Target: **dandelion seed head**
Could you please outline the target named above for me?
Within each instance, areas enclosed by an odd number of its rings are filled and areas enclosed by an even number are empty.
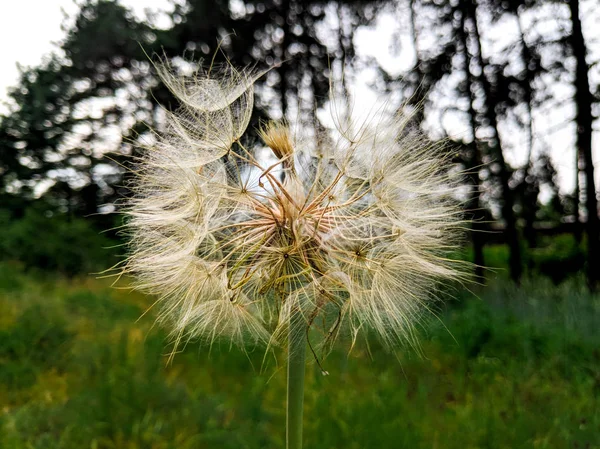
[[[331,101],[335,129],[330,137],[310,146],[283,122],[270,122],[258,130],[262,142],[251,148],[244,144],[253,107],[253,85],[258,75],[229,66],[184,77],[174,74],[172,66],[158,66],[158,73],[183,106],[166,117],[166,130],[159,135],[157,143],[142,154],[126,209],[131,249],[124,269],[135,276],[137,287],[159,297],[159,320],[171,329],[176,346],[198,338],[210,343],[222,338],[242,347],[259,343],[272,345],[285,340],[290,321],[303,320],[310,329],[314,344],[328,345],[343,333],[355,340],[362,330],[374,330],[388,346],[411,340],[415,324],[434,299],[438,281],[461,279],[464,272],[447,255],[456,248],[463,224],[455,194],[459,181],[452,175],[444,148],[407,129],[408,116],[377,111],[367,120],[356,122],[338,112],[335,101]],[[270,160],[257,156],[263,144],[274,153]]]

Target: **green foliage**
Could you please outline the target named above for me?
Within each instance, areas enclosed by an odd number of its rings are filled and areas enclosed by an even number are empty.
[[[80,273],[88,274],[109,267],[115,263],[115,251],[110,249],[117,243],[100,234],[92,225],[90,221],[80,218],[74,218],[58,214],[54,215],[39,208],[28,208],[21,219],[12,219],[11,215],[5,211],[0,210],[0,225],[3,231],[0,235],[0,259],[18,261],[26,267],[44,270],[54,270],[70,276]]]
[[[538,279],[542,277],[550,279],[556,285],[568,280],[578,279],[579,274],[583,272],[586,260],[584,249],[585,245],[585,235],[579,243],[573,234],[561,234],[549,236],[539,236],[536,248],[527,248],[522,240],[522,251],[525,256],[524,260],[525,272],[529,277]],[[509,249],[507,245],[499,244],[485,246],[483,251],[486,269],[486,278],[490,280],[499,279],[509,279]],[[473,262],[473,250],[471,246],[460,253],[455,254],[455,258]]]
[[[486,266],[492,270],[497,270],[499,269],[503,270],[508,269],[509,249],[507,245],[497,245],[489,245],[484,248],[484,258]]]
[[[6,330],[0,331],[0,358],[3,362],[3,368],[0,372],[0,382],[11,386],[13,390],[31,386],[35,382],[37,370],[50,367],[59,368],[62,360],[61,353],[70,340],[70,336],[66,328],[64,320],[61,316],[56,315],[52,309],[49,314],[39,303],[20,313],[18,325]]]
[[[568,234],[564,234],[556,236],[543,238],[539,248],[532,249],[530,256],[532,264],[532,271],[536,274],[541,274],[549,277],[556,283],[560,283],[568,276],[583,270],[585,262],[585,256],[582,242],[578,243],[574,235]]]
[[[305,446],[316,449],[335,448],[523,448],[600,447],[599,383],[600,347],[600,298],[587,294],[582,283],[571,280],[556,288],[549,281],[531,280],[520,289],[497,283],[482,293],[482,299],[466,297],[451,304],[439,318],[426,325],[420,350],[424,358],[407,349],[394,359],[377,346],[358,345],[349,358],[341,348],[322,362],[331,375],[323,377],[315,363],[307,369],[305,408]],[[243,354],[225,347],[214,347],[210,352],[191,344],[167,366],[164,335],[152,325],[152,311],[139,321],[135,320],[153,300],[127,291],[110,289],[108,283],[86,279],[69,280],[24,274],[13,266],[1,266],[0,291],[0,366],[0,447],[19,449],[265,448],[282,447],[285,433],[285,371],[282,365],[269,364],[261,373],[262,353]]]

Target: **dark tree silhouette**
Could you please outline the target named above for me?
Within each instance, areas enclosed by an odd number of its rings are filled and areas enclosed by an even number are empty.
[[[575,77],[574,83],[575,87],[576,127],[576,145],[585,175],[585,196],[587,215],[586,231],[588,240],[587,245],[587,278],[590,289],[595,290],[600,282],[600,223],[594,176],[594,168],[592,156],[592,126],[593,122],[592,107],[592,96],[589,80],[589,68],[586,58],[586,47],[582,29],[579,5],[579,0],[569,0],[568,4],[571,15],[572,30],[568,38],[576,62]]]

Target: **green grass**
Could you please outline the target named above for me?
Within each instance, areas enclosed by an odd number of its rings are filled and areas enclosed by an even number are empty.
[[[334,351],[324,362],[330,376],[323,377],[313,362],[307,371],[305,409],[305,445],[306,449],[362,448],[600,448],[600,298],[585,293],[582,281],[570,281],[556,288],[546,281],[529,281],[520,289],[497,282],[480,292],[480,300],[467,296],[453,302],[422,330],[421,357],[409,348],[392,357],[375,344],[359,347],[348,357],[343,350]],[[261,373],[262,353],[245,354],[226,348],[201,349],[192,344],[167,367],[165,334],[153,325],[152,313],[137,321],[152,299],[110,288],[107,282],[84,278],[72,280],[23,274],[17,267],[0,265],[0,449],[94,449],[280,448],[284,446],[285,369],[272,363]]]

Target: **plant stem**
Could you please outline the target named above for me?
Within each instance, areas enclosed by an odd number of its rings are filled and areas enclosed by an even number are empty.
[[[306,324],[301,317],[290,318],[290,326],[288,340],[288,366],[287,389],[287,411],[286,434],[286,445],[287,449],[302,449],[303,409],[305,365],[306,343]]]

